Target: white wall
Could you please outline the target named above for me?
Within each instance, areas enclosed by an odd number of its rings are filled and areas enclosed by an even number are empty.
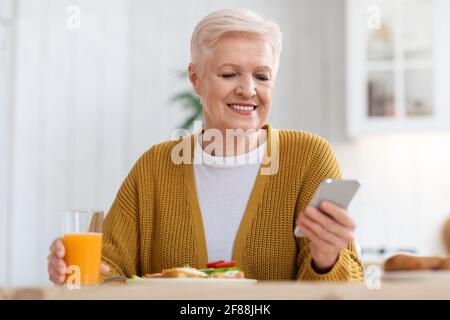
[[[11,145],[12,137],[10,137],[10,129],[11,131],[10,121],[12,114],[11,104],[12,102],[12,68],[13,40],[14,36],[13,23],[14,10],[12,1],[8,0],[1,0],[0,3],[0,284],[5,283],[8,276],[7,271],[7,267],[9,248],[9,230],[8,228],[10,217],[7,213],[10,201],[10,194],[8,186],[10,181],[10,163],[9,150]]]
[[[12,108],[0,108],[13,111],[9,144],[3,139],[1,159],[11,159],[11,167],[0,172],[9,172],[11,180],[2,180],[3,189],[8,191],[8,212],[2,202],[0,216],[3,230],[9,230],[7,267],[4,282],[16,285],[48,283],[46,279],[46,257],[50,241],[60,233],[60,214],[64,209],[93,207],[108,210],[123,179],[138,156],[153,144],[169,138],[172,130],[182,122],[183,114],[178,106],[170,106],[169,99],[182,88],[188,88],[188,81],[178,79],[176,73],[188,65],[190,35],[197,21],[208,12],[219,8],[233,6],[248,7],[279,22],[285,37],[280,71],[271,119],[275,127],[309,130],[324,135],[334,144],[346,176],[360,178],[364,185],[352,211],[359,224],[358,238],[362,245],[415,246],[425,253],[439,251],[436,230],[446,209],[448,184],[443,175],[448,155],[436,157],[450,141],[448,136],[381,136],[348,142],[344,136],[345,76],[344,1],[318,0],[178,1],[116,0],[18,0],[17,5],[13,83],[11,95]],[[66,29],[67,8],[71,3],[81,7],[81,30]],[[439,190],[436,196],[423,182]],[[419,167],[432,160],[433,167]]]
[[[388,251],[403,249],[415,249],[418,254],[429,255],[446,254],[442,239],[442,230],[445,220],[450,218],[450,186],[448,166],[450,162],[450,133],[422,133],[420,134],[395,134],[364,137],[348,143],[335,145],[335,150],[340,160],[345,177],[361,180],[362,186],[351,207],[351,212],[358,223],[357,238],[362,246],[373,248],[385,247]]]

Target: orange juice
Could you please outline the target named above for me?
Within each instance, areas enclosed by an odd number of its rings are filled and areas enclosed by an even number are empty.
[[[63,240],[66,252],[64,259],[67,266],[74,265],[79,266],[80,270],[80,285],[95,285],[99,283],[102,242],[102,233],[72,233],[70,234],[65,234]]]

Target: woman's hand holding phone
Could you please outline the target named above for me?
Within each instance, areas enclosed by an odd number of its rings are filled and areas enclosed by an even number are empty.
[[[321,273],[329,271],[337,261],[340,252],[346,249],[349,244],[353,241],[353,233],[356,227],[354,221],[348,214],[347,210],[340,207],[328,201],[323,201],[318,208],[310,206],[305,209],[303,213],[298,216],[297,225],[311,241],[311,255],[315,269]]]
[[[311,240],[311,254],[314,269],[320,273],[325,273],[332,269],[336,262],[341,251],[345,250],[354,238],[355,223],[348,213],[347,207],[359,187],[359,183],[352,180],[326,180],[321,185],[311,203],[298,217],[296,223],[296,235],[300,236],[304,235]],[[301,231],[302,235],[297,231]]]

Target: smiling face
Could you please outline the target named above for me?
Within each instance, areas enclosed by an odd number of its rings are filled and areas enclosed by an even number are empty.
[[[274,68],[274,58],[271,45],[264,37],[257,35],[232,33],[221,37],[212,49],[204,65],[204,69],[200,72],[195,65],[189,65],[189,76],[194,89],[201,99],[206,129],[215,128],[224,131],[228,129],[253,129],[257,130],[265,124],[269,115],[271,106],[271,98],[275,79]]]

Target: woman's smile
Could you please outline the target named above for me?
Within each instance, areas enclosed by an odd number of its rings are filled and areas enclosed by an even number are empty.
[[[240,115],[249,116],[247,115],[252,115],[257,108],[257,105],[244,103],[231,103],[226,105],[234,112]]]

